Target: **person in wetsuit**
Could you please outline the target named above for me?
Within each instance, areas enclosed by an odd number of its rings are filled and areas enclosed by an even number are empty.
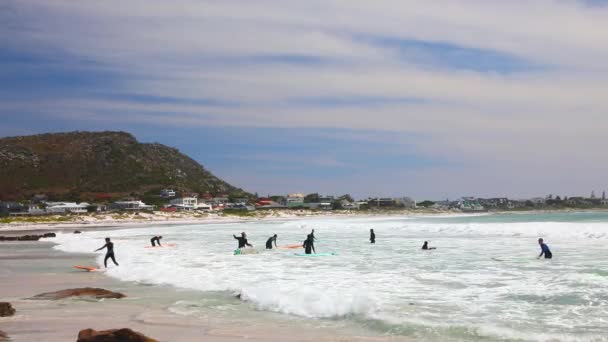
[[[253,247],[252,245],[248,243],[247,239],[246,234],[247,233],[243,232],[241,233],[241,237],[237,237],[236,235],[233,235],[234,239],[238,240],[238,248],[243,248],[246,246]]]
[[[541,252],[539,256],[538,255],[539,260],[544,254],[544,258],[547,259],[552,259],[552,253],[549,248],[548,245],[545,244],[543,239],[539,237],[538,242],[541,248]]]
[[[376,237],[373,229],[370,229],[370,242],[371,244],[375,244],[375,239]]]
[[[113,247],[114,247],[113,243],[110,240],[110,238],[106,238],[105,241],[106,241],[105,245],[94,251],[98,251],[101,250],[105,248],[107,249],[105,258],[104,259],[104,265],[107,269],[107,260],[111,258],[113,262],[116,266],[119,266],[115,259]]]
[[[314,233],[315,230],[313,228],[310,234],[308,234],[312,237],[313,243],[315,239],[316,241],[316,236],[315,238]]]
[[[266,249],[271,249],[273,248],[272,244],[274,241],[274,246],[277,247],[277,243],[276,242],[277,238],[277,234],[275,234],[267,240],[266,245]]]
[[[160,242],[160,239],[162,239],[162,236],[155,236],[150,240],[153,247],[155,247],[157,243],[160,248],[162,246]]]
[[[303,248],[305,248],[305,253],[308,254],[312,254],[311,252],[317,253],[314,247],[314,236],[311,232],[311,234],[309,234],[303,244]]]
[[[433,250],[437,248],[434,247],[429,247],[428,245],[428,241],[424,241],[422,248],[422,250]]]

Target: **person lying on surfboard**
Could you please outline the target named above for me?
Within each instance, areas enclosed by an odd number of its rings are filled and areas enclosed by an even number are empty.
[[[247,237],[245,232],[241,232],[241,237],[237,237],[236,235],[233,235],[234,239],[238,240],[238,248],[243,248],[246,246],[253,247],[253,245],[249,244],[247,240]]]
[[[160,248],[162,246],[160,242],[160,239],[162,239],[162,236],[155,236],[150,240],[153,248],[154,247],[155,247],[157,243]]]
[[[105,245],[95,250],[96,251],[103,250],[101,249],[107,248],[106,255],[104,259],[104,265],[107,269],[107,261],[110,257],[116,266],[120,265],[116,262],[113,249],[114,247],[113,243],[110,240],[110,238],[105,238],[106,243],[105,244]]]
[[[434,247],[429,247],[428,245],[428,241],[424,241],[424,243],[422,247],[422,250],[433,250],[437,248]]]
[[[544,258],[547,259],[552,259],[552,253],[549,248],[548,245],[545,244],[543,239],[539,237],[538,242],[541,248],[541,252],[537,259],[540,259],[544,254]]]
[[[277,234],[275,234],[267,240],[266,245],[266,249],[273,249],[272,244],[274,241],[274,246],[278,248],[276,241],[277,239]]]
[[[314,247],[314,237],[312,233],[308,235],[302,246],[304,249],[305,247],[305,254],[311,254],[311,251],[315,253],[316,255],[316,251]]]

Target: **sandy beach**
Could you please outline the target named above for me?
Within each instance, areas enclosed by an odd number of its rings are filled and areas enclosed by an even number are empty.
[[[101,272],[85,272],[74,269],[73,265],[95,265],[91,255],[66,253],[54,250],[51,240],[33,242],[5,242],[0,245],[0,301],[10,302],[17,311],[16,316],[0,318],[0,328],[14,341],[75,341],[79,331],[86,328],[101,330],[127,327],[161,341],[348,341],[409,341],[405,338],[349,334],[326,327],[314,320],[284,319],[265,324],[254,318],[241,315],[216,317],[210,316],[201,317],[178,315],[167,309],[181,299],[197,295],[191,291],[179,290],[172,287],[120,281],[107,277]],[[65,289],[82,287],[98,287],[126,294],[127,298],[98,300],[86,299],[68,299],[52,301],[27,299],[37,294]],[[237,305],[239,300],[234,297],[234,301]]]

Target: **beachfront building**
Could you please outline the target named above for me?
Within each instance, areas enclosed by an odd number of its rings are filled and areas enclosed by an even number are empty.
[[[138,210],[154,210],[154,206],[152,205],[148,205],[143,202],[140,200],[134,201],[136,200],[131,200],[133,201],[119,201],[112,203],[111,207],[112,209],[123,210],[135,211]]]
[[[171,207],[175,207],[179,209],[188,210],[194,210],[198,208],[198,201],[196,197],[180,197],[182,198],[177,198],[170,200]]]
[[[391,207],[395,205],[395,200],[392,198],[370,198],[368,201],[369,206],[372,207]]]
[[[172,189],[162,189],[160,193],[160,197],[165,199],[170,198],[176,197],[176,192]]]
[[[46,208],[46,213],[53,214],[59,214],[74,213],[78,214],[87,212],[87,207],[91,204],[84,202],[80,203],[70,202],[46,202],[47,207]]]
[[[318,208],[322,210],[332,210],[333,208],[333,203],[335,200],[334,196],[320,196],[319,199],[319,203]]]
[[[349,210],[358,210],[360,207],[358,203],[356,202],[351,202],[345,199],[341,200],[340,204],[342,208],[342,209]]]
[[[286,199],[286,203],[287,207],[303,207],[304,205],[304,199],[305,195],[301,193],[296,193],[292,194],[289,194]]]

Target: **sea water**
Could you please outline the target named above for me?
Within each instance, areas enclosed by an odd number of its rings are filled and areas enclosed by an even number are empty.
[[[608,263],[607,259],[608,213],[558,213],[554,214],[502,214],[465,216],[308,218],[284,221],[258,221],[237,223],[155,227],[58,235],[56,249],[69,252],[90,252],[103,245],[106,235],[112,238],[120,267],[110,267],[106,274],[121,280],[193,290],[201,295],[191,301],[174,303],[168,310],[183,315],[235,315],[241,306],[268,319],[283,317],[321,325],[359,326],[380,335],[402,335],[424,340],[447,341],[484,341],[507,340],[544,341],[608,341]],[[276,233],[278,245],[301,244],[313,228],[318,241],[316,245],[317,252],[336,252],[337,255],[313,258],[294,256],[303,250],[283,249],[264,251],[266,239]],[[261,254],[232,255],[238,243],[231,235],[247,232],[249,240]],[[537,260],[540,250],[536,240],[543,237],[555,256],[552,260]],[[152,235],[163,235],[162,243],[176,243],[174,248],[146,248]],[[376,244],[369,244],[369,231],[372,227],[376,234]],[[421,251],[424,240],[437,250]],[[99,254],[97,262],[102,265],[103,254]]]

